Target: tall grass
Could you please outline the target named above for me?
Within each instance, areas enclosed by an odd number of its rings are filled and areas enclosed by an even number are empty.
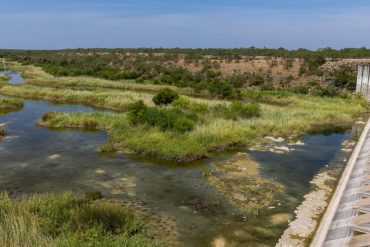
[[[9,79],[10,79],[10,77],[4,74],[1,74],[0,72],[0,87],[5,85],[7,84]]]
[[[356,96],[336,97],[322,97],[311,95],[304,95],[281,91],[267,91],[243,89],[241,93],[244,97],[273,102],[278,104],[247,105],[240,103],[232,103],[226,100],[211,100],[180,96],[181,102],[176,102],[178,107],[185,111],[190,111],[197,114],[199,118],[192,130],[182,133],[169,130],[159,129],[156,124],[131,125],[125,114],[97,113],[90,114],[80,113],[69,114],[55,113],[45,116],[39,121],[39,125],[62,128],[66,127],[90,129],[102,129],[107,130],[110,136],[110,145],[104,145],[104,149],[111,150],[132,151],[144,155],[154,155],[163,159],[186,161],[197,159],[208,155],[211,150],[222,150],[232,147],[246,145],[256,142],[265,135],[294,135],[301,134],[310,129],[312,125],[353,121],[360,114],[368,110],[366,101]],[[143,100],[146,105],[153,106],[152,94],[124,90],[136,88],[128,88],[126,82],[116,82],[85,77],[71,78],[55,78],[36,67],[13,64],[8,66],[18,70],[26,77],[26,83],[41,86],[4,86],[0,92],[12,96],[45,100],[62,103],[75,104],[82,104],[99,108],[122,112],[126,111],[131,103],[138,100]],[[144,85],[134,84],[140,87],[153,87],[157,90],[163,87],[155,85]],[[87,85],[94,89],[90,90],[74,90],[64,88],[68,87],[76,89],[83,88]],[[114,88],[119,90],[107,89],[111,83],[123,85]],[[175,91],[181,90],[174,87]]]
[[[15,111],[20,109],[23,107],[23,103],[21,100],[17,99],[4,98],[0,98],[0,114],[3,113],[9,112],[11,111]]]
[[[141,220],[131,211],[122,207],[117,203],[106,201],[92,201],[81,195],[75,195],[71,193],[62,193],[60,194],[43,194],[21,199],[12,199],[6,194],[0,195],[0,246],[15,247],[22,247],[35,246],[39,247],[54,246],[133,246],[137,247],[146,246],[160,246],[145,233]]]
[[[226,119],[211,110],[201,114],[201,120],[197,122],[194,129],[185,133],[179,133],[172,131],[162,131],[158,128],[145,125],[132,126],[128,120],[126,114],[100,113],[53,113],[50,119],[40,119],[40,125],[52,127],[74,127],[83,128],[86,121],[96,121],[98,128],[107,130],[114,148],[110,144],[109,148],[124,151],[130,150],[143,155],[154,155],[163,159],[182,161],[188,161],[207,156],[210,151],[227,149],[232,147],[248,145],[257,142],[265,135],[296,135],[301,134],[311,129],[313,125],[321,124],[346,123],[353,121],[357,115],[367,110],[366,102],[358,98],[323,98],[311,96],[290,96],[289,101],[291,102],[289,106],[277,106],[262,104],[259,114],[261,116],[247,119],[239,118]]]
[[[16,71],[20,71],[25,79],[25,83],[30,85],[46,87],[64,88],[81,89],[110,89],[127,90],[147,92],[156,92],[162,89],[166,88],[170,88],[175,91],[182,94],[186,94],[190,95],[194,93],[192,88],[180,88],[173,86],[164,85],[144,84],[135,83],[135,80],[121,80],[115,81],[85,76],[71,77],[56,77],[43,71],[42,68],[31,65],[22,65],[18,63],[14,62],[8,62],[7,64],[9,68]]]
[[[80,104],[100,109],[106,109],[114,111],[123,112],[127,110],[130,103],[139,100],[143,100],[145,104],[153,106],[154,104],[152,100],[153,95],[148,93],[143,93],[132,91],[101,90],[83,90],[61,89],[46,87],[40,87],[24,85],[18,86],[7,85],[1,88],[0,92],[9,96],[30,99],[44,100],[56,103],[75,104]],[[226,102],[219,100],[209,100],[205,99],[189,98],[191,102],[195,103],[215,105],[224,104]]]

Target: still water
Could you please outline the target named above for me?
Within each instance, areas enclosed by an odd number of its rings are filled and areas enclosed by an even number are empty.
[[[341,143],[352,138],[351,129],[337,133],[306,135],[301,138],[305,145],[295,147],[294,151],[284,154],[278,154],[270,152],[239,150],[247,153],[260,165],[261,175],[285,185],[285,194],[280,206],[259,216],[244,215],[212,187],[202,175],[204,169],[212,169],[215,161],[233,159],[236,152],[217,154],[208,159],[185,165],[175,165],[121,154],[109,155],[101,155],[96,149],[108,139],[104,132],[86,132],[70,130],[57,131],[39,127],[35,124],[39,117],[48,111],[71,112],[81,111],[90,112],[95,110],[83,106],[67,105],[55,105],[40,101],[24,100],[24,108],[20,111],[0,116],[0,123],[5,123],[6,138],[0,142],[0,190],[16,195],[27,193],[49,192],[70,190],[79,192],[100,190],[107,197],[124,201],[147,216],[147,220],[169,241],[182,246],[210,246],[215,239],[224,239],[232,246],[274,246],[287,225],[287,222],[277,223],[271,222],[271,215],[293,215],[293,211],[301,202],[303,197],[310,189],[309,182],[319,170],[346,164],[343,160],[349,156],[341,151]],[[23,81],[19,73],[7,72],[12,78],[9,83],[19,84]]]

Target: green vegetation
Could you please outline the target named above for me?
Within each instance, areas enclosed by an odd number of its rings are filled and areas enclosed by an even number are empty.
[[[333,73],[334,79],[334,85],[338,88],[343,88],[351,90],[355,90],[356,86],[356,73],[351,70],[352,69],[347,66],[342,66],[340,70],[338,70]]]
[[[23,102],[21,100],[8,98],[0,98],[0,114],[8,113],[11,112],[20,110],[23,106]]]
[[[178,98],[178,94],[170,89],[168,88],[163,88],[165,89],[161,89],[153,98],[153,102],[157,105],[166,105],[171,104],[174,100]]]
[[[238,69],[230,71],[225,70],[225,63],[230,64],[257,58],[259,56],[265,56],[270,62],[270,69],[277,65],[276,58],[280,58],[285,70],[293,68],[298,61],[300,65],[299,75],[324,75],[320,68],[328,59],[339,58],[359,58],[370,57],[370,51],[366,49],[352,49],[334,50],[330,48],[313,51],[302,49],[291,51],[284,49],[259,49],[252,47],[243,49],[85,49],[50,51],[36,51],[0,50],[0,56],[22,64],[39,66],[46,72],[59,77],[80,77],[87,76],[117,81],[113,83],[102,79],[102,87],[116,88],[133,87],[144,89],[147,84],[178,87],[178,90],[193,93],[206,93],[214,96],[226,98],[238,98],[242,89],[248,86],[262,87],[272,89],[277,87],[270,83],[273,79],[270,72],[265,71],[243,72]],[[50,84],[64,84],[63,86],[77,87],[82,85],[96,87],[96,82],[85,82],[86,78],[76,78],[72,81],[32,81],[33,85]],[[275,78],[281,72],[275,73]],[[344,90],[339,85],[337,89]],[[130,82],[127,87],[126,82]],[[161,87],[152,87],[157,89]]]
[[[64,247],[87,246],[118,246],[139,247],[160,246],[157,242],[150,238],[144,229],[143,224],[139,217],[129,210],[117,203],[108,201],[94,201],[82,195],[75,195],[71,193],[62,193],[60,194],[43,194],[21,199],[12,199],[6,194],[0,195],[0,245],[12,247],[25,246],[43,246],[47,247],[52,246]]]
[[[136,124],[148,124],[149,126],[156,127],[163,131],[169,130],[173,130],[181,133],[192,130],[195,122],[198,118],[196,114],[184,112],[177,108],[167,109],[163,108],[147,107],[143,101],[138,101],[133,103],[129,105],[129,109],[128,114],[131,123]]]
[[[6,75],[0,73],[0,87],[3,86],[7,84],[9,79],[10,79],[10,77]]]
[[[56,103],[81,104],[102,109],[108,109],[116,111],[126,111],[130,102],[141,99],[146,100],[146,102],[150,104],[151,100],[151,95],[132,92],[106,91],[93,90],[89,91],[83,90],[58,89],[45,87],[27,86],[4,86],[0,91],[2,93],[11,96],[24,98],[45,100]]]
[[[207,156],[209,152],[247,145],[257,142],[265,135],[294,135],[301,134],[310,129],[312,125],[353,121],[358,114],[368,111],[366,101],[349,93],[339,92],[332,86],[322,86],[316,83],[311,83],[305,87],[298,87],[290,90],[301,94],[292,93],[286,90],[266,90],[247,88],[241,88],[238,92],[241,101],[234,101],[196,98],[182,95],[178,88],[174,87],[167,88],[154,85],[140,84],[140,91],[152,91],[158,93],[154,97],[160,105],[155,105],[153,101],[153,94],[146,92],[138,92],[133,90],[134,84],[93,79],[87,77],[67,78],[56,78],[33,66],[24,66],[17,64],[10,64],[19,69],[26,78],[26,84],[19,86],[8,85],[0,89],[1,93],[11,96],[52,101],[60,103],[81,104],[98,108],[111,110],[119,113],[75,113],[71,114],[53,113],[46,114],[40,119],[39,124],[45,126],[59,128],[81,128],[93,130],[99,129],[106,130],[109,134],[110,140],[101,147],[102,151],[115,151],[134,152],[141,155],[152,155],[162,159],[180,161],[190,161]],[[220,89],[226,94],[227,88]]]
[[[365,101],[354,96],[349,98],[332,98],[307,95],[298,95],[285,93],[284,100],[290,105],[273,105],[263,104],[259,106],[255,104],[236,103],[220,105],[210,101],[202,104],[196,103],[191,103],[187,110],[180,111],[175,108],[159,108],[149,107],[141,102],[137,102],[131,105],[130,113],[122,114],[104,113],[100,112],[94,113],[51,113],[40,119],[39,124],[43,126],[62,128],[66,127],[77,128],[83,128],[94,123],[97,129],[103,129],[108,131],[111,140],[101,148],[105,150],[133,151],[142,155],[153,155],[162,159],[181,161],[191,161],[208,155],[208,152],[215,150],[222,150],[238,146],[251,144],[256,142],[265,135],[295,135],[303,133],[310,129],[312,125],[339,122],[347,122],[352,121],[359,114],[366,111],[367,106]],[[185,131],[178,131],[171,120],[166,119],[169,116],[182,119],[185,115],[194,123],[194,127]],[[155,121],[166,118],[164,127]],[[148,110],[153,111],[149,114],[142,114]],[[195,118],[186,114],[192,114],[198,116]]]

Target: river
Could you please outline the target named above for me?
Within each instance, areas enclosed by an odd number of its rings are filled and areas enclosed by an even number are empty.
[[[100,190],[106,197],[124,201],[147,216],[148,220],[158,228],[169,240],[184,246],[209,246],[216,239],[224,239],[232,246],[274,246],[287,225],[287,222],[277,223],[271,221],[271,215],[293,214],[294,209],[299,205],[310,188],[309,182],[320,169],[327,169],[331,166],[344,165],[349,154],[341,152],[341,142],[352,139],[351,128],[335,133],[305,135],[301,139],[305,145],[296,146],[290,153],[281,154],[265,151],[237,150],[248,153],[259,164],[262,176],[284,184],[286,200],[281,201],[281,206],[258,216],[244,215],[211,186],[203,176],[204,169],[212,169],[215,161],[233,159],[236,151],[215,154],[210,158],[185,165],[179,165],[142,158],[132,155],[118,154],[102,155],[96,149],[108,139],[105,132],[86,132],[74,130],[51,130],[36,126],[37,119],[48,111],[71,112],[81,111],[90,112],[95,109],[73,105],[56,105],[41,101],[24,100],[24,108],[19,111],[0,116],[0,123],[5,123],[6,138],[0,142],[0,191],[7,191],[13,195],[20,195],[24,193],[37,193],[69,190],[79,192]],[[12,78],[8,83],[21,84],[23,80],[20,74],[15,72],[6,72]]]

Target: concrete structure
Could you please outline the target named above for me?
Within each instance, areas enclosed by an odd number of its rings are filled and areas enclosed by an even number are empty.
[[[370,100],[370,65],[359,65],[358,68],[358,72],[356,88],[356,92],[361,94],[369,100]]]
[[[344,171],[331,201],[312,242],[311,246],[316,247],[343,247],[347,246],[354,247],[361,247],[370,246],[370,121],[369,119]],[[368,68],[365,73],[369,72]]]

